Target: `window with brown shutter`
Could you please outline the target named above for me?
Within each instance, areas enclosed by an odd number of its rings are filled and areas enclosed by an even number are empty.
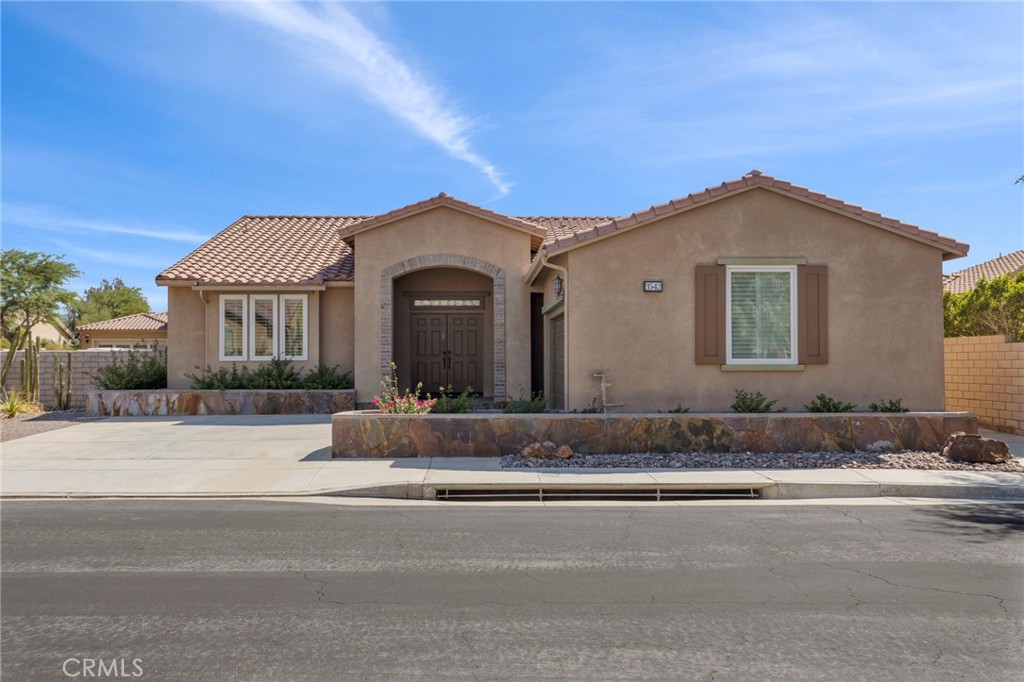
[[[699,365],[729,365],[727,338],[727,317],[730,313],[727,302],[727,291],[730,279],[727,265],[699,265],[696,269],[695,294],[695,362]],[[800,364],[828,364],[828,306],[827,267],[822,265],[805,265],[801,263],[796,265],[796,330],[797,358],[791,358],[790,363]],[[762,259],[725,259],[741,268],[740,263],[744,263],[748,272]],[[767,360],[762,364],[752,363],[759,369],[767,369],[771,360]],[[783,370],[788,365],[778,364],[779,369]],[[763,328],[758,331],[763,337],[766,332]],[[743,292],[741,280],[737,284]]]
[[[726,363],[726,302],[725,293],[726,267],[719,265],[699,265],[696,269],[696,280],[695,284],[696,298],[695,344],[696,348],[695,362],[699,365],[720,365]]]

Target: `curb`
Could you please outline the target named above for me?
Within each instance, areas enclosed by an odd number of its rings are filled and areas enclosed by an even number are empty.
[[[346,488],[335,488],[299,491],[267,491],[188,493],[54,492],[0,494],[0,500],[57,499],[206,499],[308,497],[342,497],[417,500],[436,500],[438,490],[484,490],[497,493],[506,490],[541,490],[553,493],[569,490],[612,494],[626,490],[660,491],[705,491],[712,493],[717,490],[754,489],[763,500],[793,500],[901,497],[961,500],[1024,501],[1024,485],[970,485],[911,483],[904,484],[882,483],[787,483],[771,482],[751,484],[651,484],[589,483],[581,484],[553,483],[544,485],[485,482],[468,484],[464,482],[447,484],[435,482],[429,484],[410,482]]]

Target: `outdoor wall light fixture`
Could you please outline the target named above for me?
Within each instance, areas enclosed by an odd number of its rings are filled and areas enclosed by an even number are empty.
[[[563,294],[564,290],[564,280],[560,276],[556,276],[553,282],[553,290],[556,297],[561,298]]]

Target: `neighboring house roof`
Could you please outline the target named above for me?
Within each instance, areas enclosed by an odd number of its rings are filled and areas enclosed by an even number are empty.
[[[351,281],[354,276],[354,251],[347,241],[358,233],[441,206],[452,208],[530,234],[536,247],[543,245],[550,254],[566,251],[596,239],[755,188],[764,188],[853,218],[873,226],[941,248],[944,258],[965,256],[969,245],[763,174],[755,170],[739,179],[623,217],[599,216],[508,216],[442,194],[377,216],[244,216],[156,277],[159,284],[185,283],[202,286],[322,286],[328,282]]]
[[[1024,249],[1022,249],[970,267],[943,276],[943,282],[944,288],[954,294],[960,294],[972,290],[982,278],[991,279],[1005,275],[1011,275],[1024,271]]]
[[[74,341],[74,335],[60,319],[54,316],[33,325],[31,331],[32,337],[54,342],[70,341]]]
[[[77,326],[78,331],[166,331],[168,323],[168,313],[139,313],[130,315]]]

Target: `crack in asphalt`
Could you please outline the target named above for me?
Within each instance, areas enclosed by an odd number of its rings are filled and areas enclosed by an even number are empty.
[[[885,578],[871,573],[850,567],[836,566],[822,560],[819,564],[835,570],[840,570],[853,572],[863,576],[878,580],[892,587],[925,591],[929,591],[966,596],[986,597],[995,600],[1004,614],[1004,618],[1016,621],[1010,613],[1005,604],[1006,599],[997,596],[985,593],[967,592],[934,587],[928,587],[911,585],[896,583]]]

